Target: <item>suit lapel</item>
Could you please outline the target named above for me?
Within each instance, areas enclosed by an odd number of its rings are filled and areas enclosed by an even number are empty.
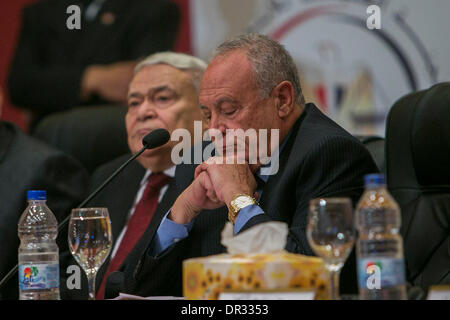
[[[279,199],[277,196],[278,192],[277,191],[278,187],[282,181],[293,146],[296,140],[299,129],[301,123],[305,117],[306,108],[299,118],[295,123],[291,130],[291,134],[288,139],[284,147],[279,156],[279,171],[274,175],[270,176],[265,185],[261,198],[259,202],[262,209],[273,218],[279,217],[279,214],[273,210],[275,204],[279,203]]]
[[[140,183],[145,173],[145,169],[136,161],[131,162],[127,168],[116,177],[117,180],[103,190],[104,197],[117,197],[116,199],[106,198],[106,202],[102,202],[99,198],[95,203],[102,206],[112,200],[114,203],[109,211],[111,222],[113,241],[112,250],[115,248],[116,242],[122,230],[125,225],[128,214],[133,205],[135,198],[140,186]],[[109,255],[107,259],[98,272],[97,279],[97,286],[99,286],[102,280],[111,259],[111,255]]]
[[[121,232],[128,216],[128,214],[133,205],[137,193],[140,187],[141,181],[145,173],[145,169],[136,161],[133,161],[127,169],[121,174],[120,181],[114,186],[121,191],[112,193],[114,195],[120,195],[120,199],[115,207],[114,211],[111,212],[112,230],[114,244]]]

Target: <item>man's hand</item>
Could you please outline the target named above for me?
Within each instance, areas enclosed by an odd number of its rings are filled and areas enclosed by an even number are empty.
[[[133,71],[136,64],[133,60],[129,62],[120,62],[107,65],[94,65],[87,67],[83,75],[81,87],[81,100],[88,100],[92,94],[97,94],[107,101],[122,103],[126,102],[128,86],[133,76]]]
[[[206,172],[210,179],[214,192],[211,190],[208,194],[214,194],[217,198],[220,201],[228,206],[233,198],[238,194],[246,194],[250,196],[255,196],[255,192],[257,185],[256,181],[248,164],[237,164],[234,158],[228,160],[234,164],[227,164],[227,157],[212,157],[198,166],[195,172],[195,179]]]
[[[256,197],[255,191],[257,186],[256,182],[248,164],[226,164],[226,158],[218,157],[212,157],[198,166],[195,172],[195,178],[189,187],[184,190],[174,203],[168,218],[176,223],[183,224],[190,222],[204,209],[215,209],[229,204],[236,194],[245,194]]]
[[[171,211],[168,218],[176,223],[183,224],[191,222],[203,209],[215,209],[224,205],[224,203],[218,199],[214,192],[214,189],[210,178],[206,172],[204,172],[196,176],[196,177],[189,187],[184,190],[177,199],[172,207]]]

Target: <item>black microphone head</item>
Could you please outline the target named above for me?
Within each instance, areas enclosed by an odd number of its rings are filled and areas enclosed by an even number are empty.
[[[163,145],[168,142],[170,138],[170,134],[169,133],[166,129],[161,128],[153,130],[149,133],[142,139],[142,143],[145,148],[147,149],[151,149],[159,147]]]

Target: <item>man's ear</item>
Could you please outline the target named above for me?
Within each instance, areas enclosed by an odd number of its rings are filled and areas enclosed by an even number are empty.
[[[293,110],[295,106],[294,89],[292,84],[288,81],[281,81],[272,91],[272,95],[274,98],[278,113],[280,118],[284,118],[288,116]]]

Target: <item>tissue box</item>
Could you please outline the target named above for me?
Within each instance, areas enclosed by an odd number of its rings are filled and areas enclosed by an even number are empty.
[[[320,258],[284,252],[265,254],[223,254],[183,260],[183,294],[186,299],[217,299],[222,291],[249,291],[299,289],[314,290],[316,294],[315,299],[328,299],[329,274]]]

